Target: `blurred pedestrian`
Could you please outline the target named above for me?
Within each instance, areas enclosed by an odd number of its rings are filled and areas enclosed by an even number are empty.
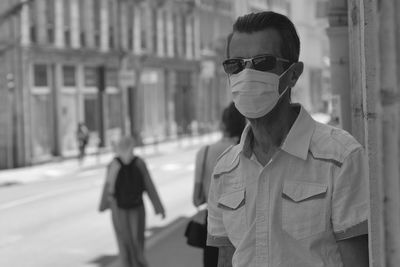
[[[197,207],[205,203],[208,197],[208,192],[210,184],[212,172],[217,161],[217,159],[224,150],[231,146],[239,143],[242,132],[246,124],[246,119],[236,108],[232,102],[229,106],[224,109],[222,116],[221,128],[223,136],[220,140],[213,144],[202,147],[198,152],[196,156],[195,173],[195,182],[193,196],[193,204]],[[204,250],[203,257],[204,266],[209,267],[216,267],[218,262],[218,248],[207,246]],[[207,219],[203,218],[206,224]]]
[[[86,147],[88,143],[89,139],[89,131],[87,127],[83,122],[79,122],[78,124],[76,136],[77,138],[78,146],[79,150],[78,159],[80,165],[82,164],[86,153]]]
[[[103,211],[111,207],[111,212],[113,224],[118,244],[121,260],[124,267],[144,267],[148,266],[144,255],[145,235],[145,208],[143,202],[143,192],[146,192],[153,205],[156,214],[161,214],[162,218],[165,219],[165,211],[145,163],[141,158],[133,154],[134,139],[129,136],[121,139],[115,146],[116,157],[111,162],[108,167],[106,179],[103,189],[99,210]]]
[[[369,211],[367,162],[364,149],[350,134],[341,129],[316,122],[301,104],[291,103],[291,92],[303,71],[303,63],[299,61],[300,41],[294,25],[288,17],[271,11],[247,14],[238,18],[233,26],[233,31],[228,39],[227,58],[222,64],[228,76],[230,88],[235,106],[249,121],[239,144],[228,149],[219,157],[211,180],[208,202],[208,234],[207,245],[219,247],[219,265],[236,267],[261,266],[299,267],[322,266],[368,266],[368,225]]]

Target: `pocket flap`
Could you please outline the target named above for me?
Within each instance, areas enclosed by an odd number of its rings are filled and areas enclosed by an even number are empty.
[[[218,205],[230,209],[234,210],[237,209],[243,205],[244,205],[245,199],[245,190],[240,190],[238,191],[227,193],[221,196],[218,201]]]
[[[226,163],[228,162],[222,162],[216,165],[213,175],[214,175],[214,178],[218,178],[222,175],[226,173],[228,173],[235,169],[239,164],[239,157],[237,157],[233,159],[233,161]]]
[[[290,181],[292,182],[284,182],[283,189],[283,194],[291,199],[296,202],[300,202],[301,201],[309,198],[315,196],[326,193],[327,189],[327,185],[323,184],[304,182],[294,182]]]

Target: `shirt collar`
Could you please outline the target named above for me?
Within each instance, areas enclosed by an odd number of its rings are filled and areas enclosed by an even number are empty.
[[[282,150],[292,155],[305,160],[307,159],[311,139],[315,129],[315,122],[307,111],[300,104],[300,111],[296,119],[284,141],[281,147]],[[248,124],[242,133],[241,140],[239,144],[239,148],[237,152],[242,152],[246,157],[250,158],[253,152],[251,146],[253,135],[250,124]]]
[[[315,128],[315,122],[308,112],[304,108],[303,106],[300,106],[300,111],[285,140],[281,148],[283,150],[292,155],[300,158],[306,161],[308,153],[312,136],[314,132]]]

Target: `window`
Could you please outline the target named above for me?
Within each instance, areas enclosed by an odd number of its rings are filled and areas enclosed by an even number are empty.
[[[98,99],[96,94],[85,94],[84,97],[84,117],[85,123],[87,127],[90,132],[97,132],[99,128],[99,116],[98,103]]]
[[[181,25],[180,25],[182,28],[181,32],[182,40],[181,38],[182,45],[182,49],[181,54],[182,52],[181,56],[185,57],[186,55],[186,44],[187,40],[186,23],[187,23],[185,15],[182,15],[181,18]]]
[[[70,46],[71,44],[71,38],[70,33],[71,23],[70,25],[71,19],[71,11],[70,0],[64,0],[63,6],[64,26],[64,32],[65,44],[66,46]]]
[[[46,0],[46,7],[45,5],[46,11],[46,15],[47,35],[47,39],[49,43],[54,43],[55,35],[54,37],[55,27],[55,5],[54,0]]]
[[[121,128],[122,124],[122,118],[121,101],[121,97],[119,93],[115,94],[109,94],[107,95],[108,113],[108,129]]]
[[[36,17],[37,12],[36,3],[35,1],[31,1],[30,3],[29,1],[29,10],[30,28],[30,40],[32,43],[36,43],[37,41],[37,34],[36,21],[37,15]]]
[[[147,48],[147,27],[148,25],[146,19],[146,13],[147,13],[145,8],[143,7],[141,7],[140,10],[140,22],[141,28],[140,32],[141,40],[141,46],[142,50],[146,50]]]
[[[85,22],[86,16],[85,12],[86,8],[85,9],[86,5],[85,4],[86,0],[79,0],[79,17],[80,35],[80,41],[81,47],[85,47],[86,45],[86,35],[85,31],[86,21]]]
[[[101,21],[100,14],[101,10],[100,1],[98,0],[94,0],[93,3],[93,21],[94,33],[93,31],[94,37],[95,47],[100,47],[100,27]]]
[[[158,33],[157,20],[157,10],[158,9],[154,8],[152,9],[151,10],[152,28],[152,36],[153,48],[153,52],[157,53],[157,48],[159,44],[158,43],[157,37]]]
[[[178,22],[177,15],[174,15],[173,18],[173,39],[174,53],[175,57],[177,57],[179,56],[178,51],[178,39],[179,41],[178,32]]]
[[[98,81],[97,68],[95,67],[85,67],[84,70],[84,80],[85,86],[90,87],[97,87],[98,85]]]
[[[109,45],[110,49],[111,49],[115,48],[114,29],[115,16],[114,9],[114,4],[115,4],[113,0],[109,0],[108,3],[109,21]]]
[[[196,32],[198,29],[197,30],[196,26],[199,27],[199,25],[195,23],[196,18],[194,16],[192,20],[191,19],[192,27],[192,42],[191,44],[192,48],[192,52],[193,58],[197,58],[195,57],[197,56],[199,51],[197,51],[197,43],[195,43],[200,41],[197,39]]]
[[[63,85],[66,86],[76,86],[75,68],[74,66],[63,66]]]
[[[52,154],[52,149],[53,139],[54,135],[52,131],[53,127],[53,117],[51,97],[49,94],[33,94],[31,99],[32,107],[32,119],[35,123],[31,133],[32,141],[32,150],[33,156],[38,157],[43,156],[47,156]]]
[[[117,69],[106,69],[106,86],[109,87],[117,87],[118,77],[118,73]]]
[[[167,13],[165,10],[162,14],[163,18],[162,17],[163,23],[163,29],[162,29],[164,33],[163,37],[164,47],[164,55],[168,55],[168,45],[169,47],[168,40],[168,34],[169,36],[168,27],[168,20]]]
[[[133,50],[133,39],[134,19],[134,6],[132,2],[128,2],[127,19],[128,38],[128,48],[129,50]]]
[[[48,86],[48,80],[47,65],[43,64],[36,64],[35,63],[33,73],[34,71],[33,77],[34,75],[34,86],[42,87],[44,86]]]

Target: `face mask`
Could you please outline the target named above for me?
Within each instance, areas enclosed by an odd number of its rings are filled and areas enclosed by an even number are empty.
[[[279,95],[279,82],[281,77],[284,76],[291,67],[289,67],[284,73],[279,76],[275,74],[267,72],[259,71],[252,69],[246,68],[239,73],[235,74],[229,76],[229,82],[231,89],[234,103],[240,113],[247,118],[259,118],[264,116],[272,110],[278,102],[282,95],[287,91],[288,87]]]

